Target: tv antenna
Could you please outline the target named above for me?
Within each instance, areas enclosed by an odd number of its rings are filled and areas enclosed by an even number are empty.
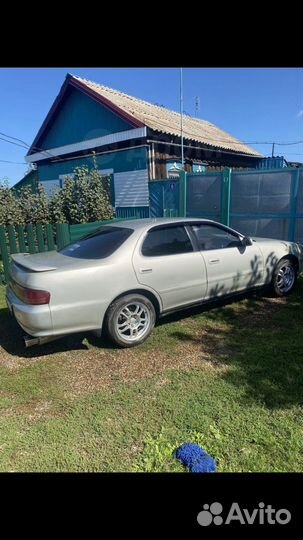
[[[184,155],[183,136],[183,115],[184,111],[183,110],[183,70],[184,69],[180,68],[180,121],[181,141],[181,158],[182,170],[184,170]]]
[[[198,117],[200,112],[200,98],[201,97],[197,96],[195,98],[195,117]]]

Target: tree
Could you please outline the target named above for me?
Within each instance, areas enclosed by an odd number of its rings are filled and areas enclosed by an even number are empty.
[[[66,223],[75,224],[106,220],[111,220],[114,216],[113,209],[111,205],[110,184],[110,178],[102,176],[97,169],[96,161],[93,155],[94,167],[91,171],[86,167],[79,167],[74,170],[74,174],[65,180],[64,187],[56,192],[52,198],[48,197],[41,183],[38,183],[38,187],[34,190],[31,186],[24,187],[18,191],[9,188],[8,182],[3,181],[0,185],[0,225],[35,223]]]
[[[57,223],[67,222],[71,224],[83,223],[113,219],[113,209],[111,205],[110,188],[110,182],[109,177],[102,176],[95,166],[91,171],[86,167],[78,167],[74,169],[73,177],[66,177],[63,188],[57,191],[54,195],[49,204],[50,216],[52,222]]]
[[[32,224],[41,223],[48,223],[50,219],[49,210],[49,201],[43,186],[40,182],[39,184],[38,182],[37,191],[33,191],[31,187],[29,186],[22,188],[17,196],[19,198],[19,202],[22,212],[22,223],[34,223]]]
[[[7,225],[18,223],[22,223],[22,219],[23,215],[22,210],[20,203],[20,200],[16,197],[14,192],[9,188],[8,181],[3,180],[0,184],[0,225],[9,226]]]

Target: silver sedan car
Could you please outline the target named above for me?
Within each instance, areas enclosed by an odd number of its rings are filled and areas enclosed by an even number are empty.
[[[169,219],[152,219],[114,222],[98,229],[94,232],[59,251],[45,252],[32,255],[25,253],[12,255],[10,278],[6,294],[8,307],[27,334],[25,341],[27,345],[46,342],[61,336],[80,331],[104,331],[117,346],[129,347],[142,343],[150,334],[158,317],[173,311],[205,302],[220,297],[267,285],[279,296],[288,295],[293,289],[302,267],[303,250],[300,244],[272,239],[247,237],[228,227],[210,220],[189,218]]]

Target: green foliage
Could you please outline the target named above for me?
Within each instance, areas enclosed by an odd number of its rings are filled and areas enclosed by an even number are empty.
[[[42,185],[38,184],[37,192],[33,192],[31,187],[29,186],[22,188],[18,194],[15,190],[10,189],[7,182],[2,182],[0,185],[0,225],[20,224],[29,223],[45,223],[49,222],[49,218],[48,201],[47,196]]]
[[[196,430],[190,430],[183,435],[179,435],[177,440],[170,432],[170,430],[165,431],[162,425],[160,433],[155,436],[149,433],[146,434],[144,441],[144,448],[134,468],[135,471],[146,472],[164,472],[168,470],[175,472],[188,470],[175,458],[175,452],[179,446],[185,442],[195,443],[207,450],[211,439]],[[209,434],[213,436],[213,430],[218,431],[216,427],[210,424],[209,429]],[[215,434],[214,438],[218,438]]]
[[[4,181],[0,183],[0,225],[8,225],[18,223],[22,223],[23,215],[21,206],[20,201],[13,191],[9,187],[8,182]]]
[[[10,189],[7,182],[0,183],[0,225],[32,223],[63,223],[76,224],[106,220],[111,220],[114,216],[111,204],[110,185],[109,177],[105,177],[100,174],[94,159],[94,167],[91,171],[86,167],[79,167],[74,170],[73,177],[67,177],[63,188],[57,191],[51,199],[47,196],[42,184],[38,184],[37,191],[33,191],[32,187],[26,186],[18,192]]]
[[[39,183],[37,187],[37,192],[33,192],[31,187],[27,186],[21,189],[19,195],[18,194],[19,203],[22,213],[22,221],[18,223],[48,223],[50,218],[49,213],[49,205],[48,198],[45,191],[43,186]]]
[[[106,220],[113,218],[113,211],[111,206],[109,178],[101,176],[97,169],[90,170],[86,167],[79,167],[74,170],[74,178],[70,177],[66,178],[63,188],[55,193],[49,205],[51,221],[54,223],[60,223],[67,222],[71,224],[75,224]]]
[[[183,470],[183,467],[176,460],[173,454],[183,441],[170,441],[168,437],[164,433],[163,428],[158,436],[153,437],[150,433],[146,434],[144,442],[144,448],[142,453],[139,458],[138,462],[134,468],[135,471],[146,472],[165,472],[169,469],[175,471]]]

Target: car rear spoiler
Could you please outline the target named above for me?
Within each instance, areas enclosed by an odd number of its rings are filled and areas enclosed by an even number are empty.
[[[34,272],[43,272],[47,271],[56,270],[56,267],[51,265],[44,264],[40,264],[40,263],[35,261],[34,262],[32,258],[29,260],[27,259],[30,254],[26,253],[21,253],[17,254],[12,254],[11,257],[12,261],[17,264],[17,265]]]

